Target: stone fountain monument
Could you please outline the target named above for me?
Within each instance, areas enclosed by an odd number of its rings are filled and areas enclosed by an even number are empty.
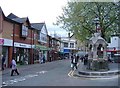
[[[87,69],[95,71],[105,71],[109,70],[108,63],[107,54],[107,50],[106,52],[107,48],[107,44],[108,45],[106,41],[101,36],[101,30],[97,30],[96,28],[96,31],[91,38],[90,37],[88,44],[89,42],[88,47],[89,48],[88,51],[89,49],[88,54],[88,60]]]

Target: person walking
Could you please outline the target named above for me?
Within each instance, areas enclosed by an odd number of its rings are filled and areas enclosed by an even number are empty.
[[[71,63],[73,64],[72,69],[73,71],[75,67],[77,70],[77,63],[78,61],[76,56],[75,55],[70,59],[72,59]]]
[[[4,67],[5,59],[4,55],[2,55],[2,70],[4,70]]]
[[[80,56],[79,58],[78,54],[76,58],[77,66],[80,65],[78,64]]]
[[[43,63],[45,63],[45,55],[43,53]]]
[[[71,58],[71,67],[73,70],[73,61],[74,57],[72,53]]]
[[[88,54],[86,54],[84,60],[84,65],[87,65],[88,61]]]
[[[84,56],[81,56],[80,59],[82,63],[84,60]]]
[[[18,68],[17,70],[17,65],[15,59],[13,57],[11,64],[12,68],[11,72],[11,76],[13,76],[13,73],[16,72],[17,74],[18,75],[19,75]]]

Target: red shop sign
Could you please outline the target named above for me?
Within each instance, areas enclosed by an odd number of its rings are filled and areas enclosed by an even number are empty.
[[[0,44],[4,44],[4,39],[0,39]]]

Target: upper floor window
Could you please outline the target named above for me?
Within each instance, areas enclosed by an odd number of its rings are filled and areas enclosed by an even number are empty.
[[[39,41],[45,43],[47,43],[47,30],[45,26],[44,24],[42,28],[40,32],[39,30]]]
[[[22,25],[22,32],[21,33],[22,37],[27,37],[28,35],[28,27],[24,25]]]
[[[40,33],[39,40],[42,42],[47,43],[47,35],[42,33]]]
[[[74,43],[70,43],[70,48],[74,48]]]
[[[64,43],[64,47],[68,47],[68,43]]]

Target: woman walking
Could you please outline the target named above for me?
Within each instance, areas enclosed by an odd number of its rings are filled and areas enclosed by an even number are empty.
[[[12,67],[11,76],[13,76],[13,73],[16,72],[18,76],[19,74],[17,67],[17,66],[16,62],[13,58],[11,64]]]

